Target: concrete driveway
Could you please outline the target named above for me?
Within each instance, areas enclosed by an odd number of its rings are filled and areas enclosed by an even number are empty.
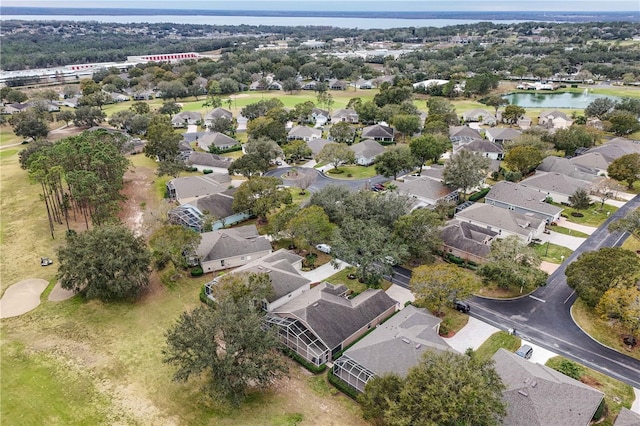
[[[396,284],[392,284],[386,291],[387,295],[392,299],[399,303],[399,309],[403,309],[406,303],[410,301],[413,302],[415,298],[412,292],[408,289],[400,286]]]
[[[576,237],[551,231],[550,234],[542,234],[539,238],[545,243],[547,242],[568,248],[575,251],[587,238]]]
[[[321,266],[310,271],[301,271],[299,274],[308,279],[312,282],[320,282],[333,275],[345,268],[351,266],[348,263],[338,260],[338,269],[334,268],[331,262],[325,264]]]
[[[488,337],[501,330],[500,329],[470,316],[467,325],[452,337],[444,339],[452,348],[461,353],[463,353],[469,348],[477,350]]]

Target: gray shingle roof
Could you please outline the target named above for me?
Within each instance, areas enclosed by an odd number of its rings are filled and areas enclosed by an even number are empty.
[[[205,119],[208,120],[214,120],[220,118],[232,119],[232,113],[229,111],[220,107],[218,107],[209,112],[205,114]]]
[[[313,128],[306,126],[298,126],[293,127],[288,133],[288,137],[290,138],[294,137],[299,138],[309,138],[314,137],[318,138],[322,136],[322,131],[318,129]]]
[[[491,189],[485,198],[487,205],[492,200],[513,205],[537,213],[554,216],[561,212],[563,209],[543,201],[547,197],[539,191],[511,182],[502,181],[497,183]]]
[[[463,145],[458,149],[462,150],[466,150],[471,152],[488,153],[501,153],[504,151],[501,146],[487,140],[480,139],[476,139]]]
[[[184,199],[204,196],[221,193],[227,189],[231,180],[229,175],[218,173],[214,173],[206,175],[181,177],[173,179],[168,182],[167,186],[175,189],[177,199]]]
[[[618,415],[614,424],[614,426],[640,426],[640,414],[631,411],[624,407],[623,407]]]
[[[398,312],[346,351],[345,355],[362,366],[379,376],[388,373],[395,373],[401,376],[405,376],[409,369],[417,365],[425,351],[429,350],[448,351],[452,349],[438,334],[438,327],[442,320],[421,309],[410,305]]]
[[[587,153],[599,152],[609,163],[622,156],[627,154],[640,153],[640,143],[623,138],[614,138],[606,143],[590,149]]]
[[[282,315],[291,315],[301,320],[332,350],[386,311],[395,307],[395,302],[382,290],[368,289],[351,300],[334,293],[345,291],[344,286],[336,286],[326,283],[322,283],[282,306],[273,312]]]
[[[511,140],[515,139],[521,135],[521,132],[514,129],[508,128],[501,128],[495,127],[493,128],[489,128],[485,131],[487,135],[491,135],[494,140]]]
[[[204,150],[208,150],[211,145],[213,145],[217,147],[232,146],[239,144],[238,141],[222,133],[218,132],[205,132],[198,134],[197,141],[199,146]]]
[[[371,139],[380,138],[394,138],[394,129],[388,126],[386,126],[379,124],[374,125],[363,128],[361,136],[363,139],[368,138],[373,138]]]
[[[399,192],[404,193],[426,199],[435,201],[450,194],[456,190],[448,187],[441,182],[428,176],[422,176],[411,180],[407,179],[403,182],[395,182]]]
[[[461,222],[457,220],[453,220],[441,230],[441,236],[444,243],[449,246],[457,249],[480,257],[485,259],[490,253],[490,242],[498,233],[467,222]]]
[[[217,218],[225,218],[234,214],[235,213],[232,208],[233,200],[233,195],[237,190],[237,188],[231,188],[218,193],[202,197],[190,202],[190,203],[196,207],[202,212],[207,212],[211,215]]]
[[[384,152],[385,148],[375,140],[365,140],[361,142],[353,145],[352,144],[351,148],[354,152],[356,158],[360,157],[365,158],[373,158],[378,155]]]
[[[496,369],[506,387],[503,393],[503,399],[507,405],[507,415],[503,422],[507,425],[537,425],[588,426],[603,397],[603,393],[548,367],[528,361],[504,349],[500,349],[493,357]]]
[[[486,204],[476,203],[455,214],[455,217],[460,220],[469,220],[497,228],[519,235],[528,236],[532,230],[537,229],[544,220],[533,216],[519,214],[513,211]]]
[[[597,170],[589,168],[573,163],[570,159],[552,156],[549,156],[543,159],[542,163],[538,166],[536,170],[544,172],[557,173],[563,174],[580,180],[589,181],[594,180],[597,174]]]
[[[545,173],[536,172],[535,175],[525,179],[519,183],[523,186],[539,189],[548,192],[554,192],[568,196],[572,196],[578,188],[583,188],[588,190],[589,183],[585,181],[576,179],[569,176],[558,173]]]
[[[565,119],[565,120],[569,120],[569,118],[565,113],[558,110],[546,110],[541,112],[540,111],[539,118],[546,119],[551,119],[559,117]]]
[[[318,138],[307,142],[307,146],[311,149],[313,156],[315,156],[321,151],[323,147],[332,142],[325,139],[319,138]]]
[[[236,228],[224,229],[202,233],[202,239],[196,251],[202,262],[212,261],[245,255],[250,255],[254,253],[271,250],[271,244],[265,237],[259,236],[257,229],[254,225],[249,225]]]
[[[358,115],[356,111],[352,109],[337,109],[333,114],[331,117],[333,122],[337,122],[342,121],[343,117],[344,118],[348,121],[352,121],[353,120],[357,122],[358,120]]]
[[[202,114],[198,112],[192,111],[183,111],[179,113],[175,115],[174,115],[171,121],[173,123],[184,123],[185,120],[192,120],[197,121],[202,119]]]
[[[482,139],[482,137],[478,131],[467,126],[453,126],[449,128],[449,134],[450,138],[465,139],[471,140],[472,139]]]
[[[221,157],[217,155],[208,153],[199,152],[193,151],[195,152],[190,153],[188,160],[189,164],[212,167],[228,169],[232,161],[230,158]]]

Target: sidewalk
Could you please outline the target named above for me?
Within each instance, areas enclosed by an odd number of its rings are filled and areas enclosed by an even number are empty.
[[[465,352],[467,348],[471,348],[477,350],[488,337],[501,330],[493,326],[472,317],[469,318],[468,324],[452,337],[444,339],[452,348],[461,353]]]
[[[300,275],[308,279],[312,282],[320,282],[333,275],[343,269],[344,269],[350,265],[345,262],[337,260],[338,264],[339,265],[337,269],[334,268],[331,262],[325,264],[311,271],[301,271]]]

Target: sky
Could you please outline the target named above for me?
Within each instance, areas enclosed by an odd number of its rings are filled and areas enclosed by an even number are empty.
[[[52,1],[36,0],[2,0],[2,6],[39,7],[54,7],[58,8],[73,7],[96,8],[141,8],[174,9],[229,10],[317,10],[356,11],[362,10],[369,11],[496,11],[574,11],[578,12],[601,11],[637,11],[640,15],[640,0],[601,0],[597,1],[571,0],[552,1],[544,0],[534,2],[518,0],[503,1],[469,0],[456,1],[422,0],[380,1],[363,0],[327,1],[322,2],[301,0],[293,1],[252,0],[206,1],[187,0],[179,1],[135,0],[127,1],[119,0],[101,1],[81,0]]]

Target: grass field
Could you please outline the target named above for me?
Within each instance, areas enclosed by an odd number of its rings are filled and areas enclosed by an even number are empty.
[[[580,381],[604,393],[607,410],[605,418],[596,424],[607,426],[612,426],[616,418],[622,407],[630,408],[632,403],[635,399],[635,395],[632,387],[598,372],[583,366],[581,366],[583,370]],[[565,358],[558,356],[549,359],[545,365],[553,368],[559,365]]]
[[[593,203],[587,210],[577,210],[569,206],[564,206],[558,203],[550,203],[564,209],[563,213],[566,217],[568,221],[579,224],[596,227],[600,226],[607,219],[609,215],[614,213],[619,208],[606,204],[601,208],[600,203]],[[570,214],[574,212],[582,213],[583,217],[576,217]]]
[[[500,331],[493,334],[477,349],[476,353],[479,358],[483,360],[489,360],[501,347],[512,352],[516,351],[521,345],[521,339],[504,331]]]
[[[630,351],[623,343],[622,338],[627,332],[619,326],[602,318],[589,308],[578,298],[571,309],[572,316],[575,322],[590,336],[601,343],[633,358],[640,359],[640,346],[636,346]]]
[[[550,243],[546,243],[544,244],[534,244],[534,249],[536,253],[545,261],[560,264],[563,259],[567,259],[569,255],[573,252],[571,249],[565,247]]]
[[[342,179],[351,180],[364,179],[371,178],[377,175],[375,170],[375,166],[368,166],[368,167],[357,165],[342,165],[338,168],[343,173],[332,173],[333,168],[327,171],[327,175],[335,179]]]
[[[567,228],[559,226],[554,226],[550,228],[553,232],[555,232],[575,237],[583,238],[587,238],[590,236],[587,234],[582,232]]]

